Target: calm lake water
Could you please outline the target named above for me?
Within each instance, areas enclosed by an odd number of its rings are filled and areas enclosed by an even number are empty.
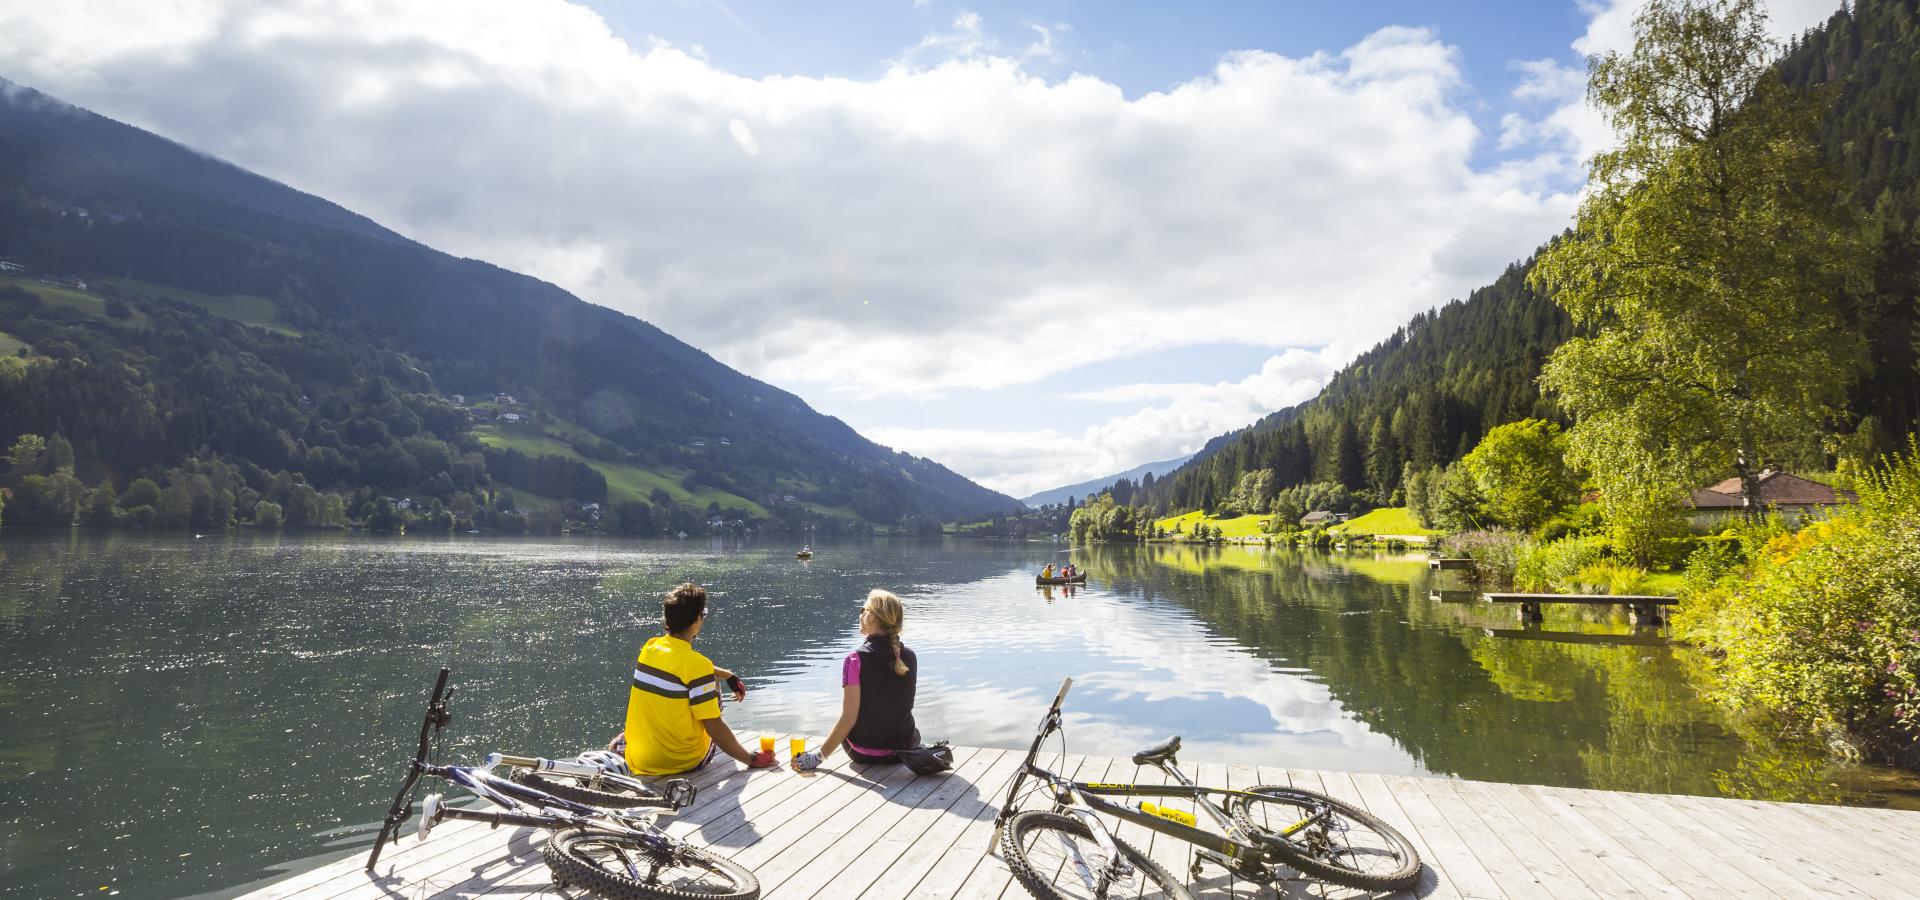
[[[448,758],[473,760],[490,750],[560,756],[603,743],[622,723],[631,659],[658,615],[656,594],[686,579],[706,584],[717,598],[699,648],[749,678],[751,698],[727,714],[737,729],[824,732],[837,711],[837,661],[851,648],[858,605],[870,587],[895,589],[908,603],[906,639],[921,659],[919,720],[926,738],[1005,748],[1022,746],[1062,676],[1075,677],[1066,731],[1075,752],[1122,755],[1178,732],[1193,759],[1649,791],[1918,806],[1913,782],[1888,772],[1830,767],[1817,752],[1725,715],[1698,698],[1699,659],[1610,614],[1551,611],[1543,629],[1522,629],[1500,609],[1441,601],[1422,557],[1171,546],[1096,548],[1073,554],[1092,577],[1085,589],[1037,591],[1032,573],[1066,557],[1054,544],[895,540],[825,545],[809,564],[791,559],[791,547],[733,543],[237,537],[59,534],[9,530],[0,543],[0,892],[29,897],[222,895],[364,848],[402,773],[434,669],[449,664],[459,687]]]

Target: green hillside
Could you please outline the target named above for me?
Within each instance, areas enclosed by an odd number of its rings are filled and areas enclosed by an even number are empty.
[[[821,519],[902,528],[1013,511],[1019,502],[975,484],[934,462],[880,447],[785,391],[738,373],[645,322],[581,300],[545,282],[424,247],[332,204],[9,82],[0,81],[0,257],[26,268],[0,279],[0,326],[11,350],[35,349],[0,368],[0,450],[26,438],[44,442],[46,463],[0,473],[0,483],[27,498],[6,508],[9,521],[222,527],[278,506],[287,525],[367,523],[379,512],[382,526],[553,528],[591,502],[625,506],[622,529],[699,531],[715,506],[763,527],[796,528]],[[497,410],[540,423],[529,439],[483,427]],[[557,513],[534,522],[520,495],[553,498]],[[138,486],[137,503],[115,499]]]

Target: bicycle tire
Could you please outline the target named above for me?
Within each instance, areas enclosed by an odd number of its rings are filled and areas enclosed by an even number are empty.
[[[1002,836],[1001,853],[1013,875],[1031,895],[1042,900],[1075,900],[1082,895],[1069,895],[1059,890],[1053,882],[1062,865],[1035,861],[1029,857],[1026,838],[1044,831],[1061,833],[1091,842],[1094,837],[1089,827],[1077,817],[1041,810],[1030,810],[1016,814],[1007,825]],[[1121,896],[1177,900],[1193,900],[1185,886],[1146,856],[1116,836],[1113,840],[1118,850],[1158,892],[1125,890]]]
[[[1404,835],[1377,817],[1337,799],[1313,791],[1277,785],[1262,785],[1247,789],[1247,793],[1263,795],[1278,805],[1306,812],[1322,805],[1347,822],[1337,828],[1343,835],[1367,831],[1379,839],[1363,850],[1344,837],[1345,852],[1329,847],[1326,852],[1304,851],[1300,842],[1281,836],[1264,815],[1256,822],[1252,809],[1254,801],[1245,795],[1230,796],[1225,807],[1237,823],[1251,831],[1268,839],[1266,843],[1289,865],[1303,873],[1339,885],[1367,890],[1390,891],[1410,889],[1418,883],[1422,865],[1417,851]],[[1339,861],[1342,855],[1357,861],[1361,855],[1387,854],[1391,857],[1389,869],[1363,868]],[[1284,821],[1296,822],[1305,816],[1303,812],[1288,813]]]
[[[617,858],[625,852],[652,864],[661,863],[660,855],[632,836],[591,827],[576,827],[556,831],[543,848],[543,856],[557,887],[576,886],[613,900],[757,900],[761,888],[754,874],[732,861],[692,847],[684,848],[677,864],[670,861],[653,867],[645,880],[631,876]],[[705,882],[716,875],[722,881],[713,887],[687,888],[691,880]]]
[[[613,791],[587,787],[588,777],[556,772],[540,772],[524,767],[516,767],[510,773],[510,779],[515,783],[548,793],[559,798],[604,809],[625,809],[645,806],[666,807],[670,804],[663,795],[652,791],[638,793],[619,785],[608,785]]]

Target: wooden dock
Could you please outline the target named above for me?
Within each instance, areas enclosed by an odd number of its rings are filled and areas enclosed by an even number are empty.
[[[1182,763],[1202,784],[1242,787],[1271,783],[1300,785],[1360,804],[1399,828],[1415,843],[1427,867],[1420,887],[1400,897],[1486,898],[1719,897],[1913,897],[1920,887],[1920,812],[1600,791],[1236,765]],[[724,759],[694,779],[702,791],[695,805],[666,821],[668,830],[729,856],[757,872],[766,898],[868,899],[1026,898],[999,858],[987,854],[991,821],[1023,752],[956,747],[956,769],[942,776],[916,777],[902,766],[852,768],[842,755],[823,771],[803,776],[784,768],[750,773]],[[554,891],[540,854],[545,832],[454,821],[441,825],[426,843],[415,843],[410,821],[399,844],[386,851],[375,874],[364,871],[364,854],[298,874],[248,895],[243,900],[345,900],[363,898],[586,898],[579,890]],[[1368,896],[1300,878],[1259,889],[1210,866],[1189,886],[1197,898]],[[1073,755],[1054,767],[1083,781],[1157,781],[1157,772],[1121,759]],[[1189,845],[1127,825],[1118,832],[1180,877],[1188,871]],[[368,816],[377,815],[386,798],[368,796]]]
[[[1547,603],[1585,605],[1623,605],[1629,607],[1636,622],[1648,625],[1659,625],[1663,620],[1658,608],[1678,605],[1678,598],[1671,596],[1635,595],[1525,593],[1488,592],[1481,596],[1489,603],[1518,603],[1522,620],[1538,622],[1542,619],[1541,606]]]

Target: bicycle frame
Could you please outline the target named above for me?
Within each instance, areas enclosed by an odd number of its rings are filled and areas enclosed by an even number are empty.
[[[1177,783],[1157,785],[1074,781],[1058,775],[1035,763],[1046,738],[1061,727],[1060,708],[1073,681],[1068,677],[1042,720],[1037,735],[1010,787],[992,833],[992,846],[997,846],[1006,823],[1013,815],[1022,781],[1030,777],[1045,781],[1053,792],[1056,811],[1070,813],[1085,821],[1109,859],[1119,858],[1106,825],[1095,815],[1102,812],[1196,846],[1201,857],[1225,866],[1237,874],[1263,884],[1272,880],[1269,866],[1282,861],[1269,848],[1277,839],[1250,833],[1232,819],[1212,797],[1260,796],[1249,792],[1199,786],[1186,776],[1170,758],[1152,763]],[[1217,833],[1151,814],[1135,807],[1113,802],[1107,797],[1170,797],[1191,799],[1222,831]],[[1311,815],[1287,828],[1281,835],[1287,838],[1310,826],[1320,816]]]
[[[432,738],[451,720],[448,704],[453,690],[447,685],[451,670],[443,667],[439,672],[421,730],[416,756],[410,761],[408,773],[387,814],[365,868],[372,872],[385,845],[398,837],[398,829],[414,812],[409,796],[421,777],[441,778],[502,808],[490,811],[437,805],[423,814],[423,833],[442,819],[481,821],[493,827],[508,825],[551,829],[591,824],[599,828],[632,836],[662,853],[672,853],[676,844],[641,815],[619,810],[608,810],[572,801],[491,774],[491,768],[504,764],[572,774],[598,775],[610,781],[645,785],[587,764],[490,754],[481,766],[437,766],[426,762]],[[680,791],[675,790],[673,808],[678,810]]]

